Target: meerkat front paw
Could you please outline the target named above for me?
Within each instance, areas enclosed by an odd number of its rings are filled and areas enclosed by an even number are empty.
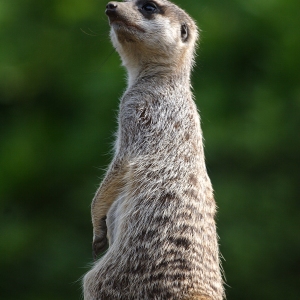
[[[96,260],[99,254],[105,250],[107,250],[106,249],[108,245],[107,235],[106,216],[102,218],[98,228],[94,229],[93,243],[92,246],[93,252],[93,256],[94,260]]]
[[[108,242],[106,237],[103,238],[99,237],[94,237],[92,246],[93,250],[93,256],[94,260],[96,260],[98,256],[101,252],[105,251],[108,245]]]

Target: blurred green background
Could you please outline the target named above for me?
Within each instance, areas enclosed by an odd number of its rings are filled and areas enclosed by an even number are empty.
[[[118,101],[125,88],[125,72],[120,66],[119,56],[113,50],[108,37],[109,27],[104,11],[107,1],[96,0],[0,0],[0,234],[0,299],[63,300],[81,298],[80,277],[88,270],[91,259],[92,229],[90,219],[90,202],[111,157],[110,151],[116,124]],[[300,155],[300,33],[299,0],[237,0],[207,1],[177,0],[176,2],[193,16],[202,30],[201,43],[193,76],[193,83],[197,104],[201,112],[207,165],[214,187],[219,210],[217,218],[221,250],[225,259],[223,263],[228,285],[226,291],[228,300],[255,299],[300,299],[300,194]]]

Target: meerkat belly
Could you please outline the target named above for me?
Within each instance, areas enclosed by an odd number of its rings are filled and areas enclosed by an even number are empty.
[[[147,182],[140,179],[131,191],[119,194],[107,214],[107,224],[109,243],[109,248],[106,253],[86,276],[86,295],[86,299],[90,300],[101,299],[122,299],[127,300],[132,299],[136,300],[145,299],[199,299],[190,297],[196,292],[205,293],[199,283],[206,272],[215,271],[212,265],[207,271],[202,260],[205,257],[211,260],[217,255],[217,242],[212,233],[215,231],[213,221],[205,218],[201,208],[206,198],[203,193],[195,193],[183,188],[187,184],[180,178],[175,179],[174,185],[162,182],[161,186],[153,181],[158,172],[150,172]],[[214,250],[207,252],[203,244],[204,236],[209,240],[214,240]],[[164,179],[167,171],[158,174]],[[130,177],[134,183],[138,180],[136,176]],[[144,191],[151,192],[151,198]],[[132,182],[127,182],[128,186],[132,187]],[[213,290],[208,292],[213,295]]]

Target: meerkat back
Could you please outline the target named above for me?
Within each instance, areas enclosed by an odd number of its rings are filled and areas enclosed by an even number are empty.
[[[198,32],[196,25],[187,13],[171,2],[164,0],[147,1],[143,0],[108,2],[106,9],[111,28],[111,38],[113,45],[119,54],[128,74],[128,86],[120,102],[118,121],[118,127],[113,159],[99,188],[92,202],[93,244],[94,257],[108,248],[102,257],[96,260],[92,268],[85,276],[83,282],[85,300],[113,299],[135,300],[148,299],[164,300],[169,299],[221,300],[224,296],[215,221],[216,205],[214,200],[212,186],[206,170],[199,116],[190,89],[190,78]]]

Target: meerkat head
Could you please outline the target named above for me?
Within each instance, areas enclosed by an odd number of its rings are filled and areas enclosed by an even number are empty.
[[[174,4],[166,0],[129,0],[121,2],[109,2],[106,7],[106,14],[108,15],[111,28],[110,34],[113,45],[121,57],[124,66],[128,69],[129,77],[135,72],[136,77],[140,71],[148,67],[154,69],[165,69],[169,71],[184,70],[190,71],[193,64],[193,60],[196,42],[198,37],[198,31],[195,22],[191,19],[187,13]]]

